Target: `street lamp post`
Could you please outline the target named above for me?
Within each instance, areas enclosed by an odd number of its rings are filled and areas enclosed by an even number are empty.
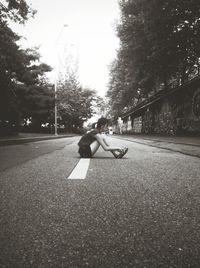
[[[57,87],[58,71],[58,66],[56,69],[55,81],[54,85],[55,95],[55,136],[59,135],[58,134],[58,130],[57,132],[58,129],[57,120]],[[68,27],[68,25],[66,24],[64,24],[57,38],[56,42],[56,44],[58,40],[61,35],[62,32],[64,27]]]
[[[57,129],[57,79],[55,79],[55,136],[59,135],[58,134]]]

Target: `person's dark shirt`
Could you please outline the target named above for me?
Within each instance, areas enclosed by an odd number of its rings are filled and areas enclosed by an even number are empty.
[[[96,140],[95,136],[99,133],[97,129],[92,129],[92,130],[83,135],[78,143],[79,147],[84,146],[89,146],[91,144]]]

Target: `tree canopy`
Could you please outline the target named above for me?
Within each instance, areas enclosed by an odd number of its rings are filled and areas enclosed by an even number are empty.
[[[83,122],[87,121],[95,112],[95,107],[98,103],[98,97],[96,91],[88,88],[83,88],[80,84],[76,75],[73,71],[69,71],[65,73],[64,77],[60,77],[58,85],[57,97],[58,109],[59,119],[60,117],[59,124],[65,126],[66,131],[72,131],[73,129],[77,129],[82,128]]]
[[[120,20],[116,28],[117,34],[120,40],[120,47],[118,51],[117,56],[110,69],[110,79],[108,93],[107,92],[114,113],[118,113],[137,104],[141,99],[145,98],[157,91],[168,87],[172,84],[181,84],[199,73],[199,63],[200,49],[199,45],[200,33],[200,2],[197,0],[185,0],[181,1],[167,0],[122,0],[119,2],[121,13]]]
[[[25,23],[29,17],[34,15],[35,11],[30,8],[25,1],[9,0],[7,3],[7,7],[1,4],[0,5],[0,83],[0,119],[1,133],[5,130],[5,124],[9,124],[11,128],[15,127],[16,131],[18,128],[21,120],[28,118],[35,118],[39,113],[41,119],[41,111],[43,107],[43,116],[48,113],[50,102],[53,106],[53,98],[48,89],[48,84],[43,77],[46,72],[51,71],[51,67],[46,64],[40,62],[40,56],[36,48],[28,49],[22,49],[16,42],[21,38],[9,27],[9,21],[12,20],[17,23]],[[44,103],[47,104],[44,108]]]
[[[4,4],[0,3],[0,15],[1,21],[6,22],[7,22],[10,20],[12,20],[18,23],[25,23],[28,19],[30,17],[35,15],[36,11],[29,6],[25,0],[5,0],[5,1],[7,5],[6,7]]]
[[[0,3],[0,134],[7,134],[14,130],[18,132],[21,127],[25,128],[32,131],[42,131],[41,126],[45,125],[50,129],[54,127],[54,113],[55,101],[57,101],[59,120],[60,126],[64,126],[66,131],[71,131],[74,129],[81,128],[84,122],[91,117],[96,112],[95,107],[99,107],[100,99],[97,95],[95,90],[88,88],[82,88],[75,73],[69,71],[71,68],[66,69],[64,76],[59,80],[58,85],[57,99],[55,99],[54,85],[48,81],[45,74],[53,69],[50,66],[40,61],[40,55],[37,48],[32,48],[24,49],[19,46],[18,42],[21,37],[13,31],[10,25],[11,21],[16,23],[25,24],[27,20],[35,15],[36,11],[31,8],[25,0],[4,0],[5,4]],[[68,65],[72,64],[67,58],[66,60]]]

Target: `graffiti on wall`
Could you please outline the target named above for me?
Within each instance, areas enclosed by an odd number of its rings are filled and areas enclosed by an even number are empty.
[[[152,133],[176,135],[177,134],[188,133],[192,133],[196,134],[200,133],[200,77],[196,80],[195,80],[183,87],[179,87],[176,91],[172,91],[170,94],[166,94],[165,96],[148,103],[143,109],[135,109],[132,114],[130,114],[126,117],[123,118],[123,132],[128,133],[140,133],[140,132],[148,134]],[[130,126],[132,121],[132,127]]]
[[[194,93],[192,101],[192,111],[194,116],[198,118],[200,118],[200,89],[197,89]]]
[[[133,119],[133,132],[136,133],[141,133],[142,129],[142,116],[140,116]]]

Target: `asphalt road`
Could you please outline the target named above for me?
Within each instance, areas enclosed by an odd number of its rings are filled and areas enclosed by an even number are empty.
[[[93,268],[158,267],[200,267],[200,175],[200,159],[173,151],[125,140],[111,139],[112,143],[129,147],[128,153],[124,159],[115,159],[108,153],[100,149],[92,160],[85,180],[68,180],[68,176],[80,160],[77,154],[77,145],[78,137],[70,138],[32,143],[26,145],[8,146],[0,147],[0,170],[0,267],[63,267],[70,268],[89,267]]]
[[[72,143],[74,139],[69,138],[50,140],[44,140],[42,141],[25,143],[6,146],[0,147],[0,171],[20,164],[32,159],[39,157],[41,155],[50,153],[55,151],[56,150],[60,150],[66,146],[67,145]]]

